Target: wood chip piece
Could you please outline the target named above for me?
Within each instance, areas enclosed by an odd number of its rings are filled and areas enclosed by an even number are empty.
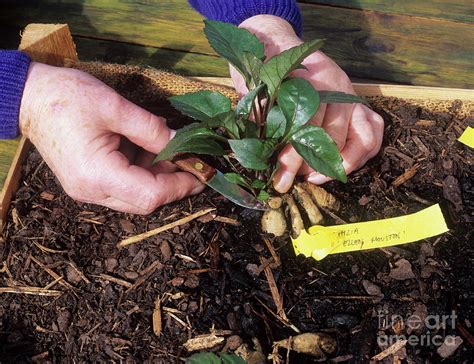
[[[48,201],[53,201],[55,199],[55,195],[47,191],[44,191],[40,193],[40,198],[41,198]]]
[[[443,343],[437,350],[438,355],[439,355],[444,359],[449,357],[453,355],[454,353],[459,347],[463,342],[462,338],[458,336],[448,335],[447,335]]]
[[[217,216],[213,219],[216,221],[235,226],[240,226],[241,224],[239,221],[232,218],[227,217],[223,216]]]
[[[380,361],[389,356],[395,354],[395,353],[406,345],[408,341],[406,340],[399,340],[389,347],[380,353],[372,357],[371,359],[376,361]]]
[[[192,338],[186,341],[183,345],[188,352],[210,349],[224,342],[225,339],[223,337],[219,337],[214,334],[210,334],[206,335],[203,335]]]
[[[362,284],[365,290],[369,295],[373,296],[382,297],[384,296],[382,292],[380,287],[372,282],[368,280],[362,280]]]
[[[161,299],[157,298],[155,302],[155,305],[152,316],[153,330],[153,331],[156,336],[160,336],[162,331],[162,326],[161,305]]]
[[[288,321],[283,305],[282,298],[278,290],[271,268],[267,265],[264,269],[264,271],[271,293],[272,297],[274,301],[277,311],[278,317],[279,315],[283,321]],[[265,261],[263,257],[260,257],[260,260],[263,267],[265,265]]]
[[[396,262],[395,263],[395,268],[392,268],[389,275],[392,278],[396,280],[401,280],[414,279],[415,277],[414,273],[413,273],[411,264],[408,260],[404,259],[401,259]]]
[[[431,127],[436,125],[436,121],[432,120],[424,119],[419,119],[415,124],[415,125],[425,127]]]
[[[97,276],[94,276],[104,280],[112,282],[125,287],[128,288],[132,287],[132,283],[129,282],[125,280],[118,278],[105,274],[101,274]]]
[[[392,187],[397,187],[403,184],[409,180],[415,175],[418,170],[420,166],[420,164],[415,164],[414,166],[408,169],[401,175],[395,179],[392,183]]]

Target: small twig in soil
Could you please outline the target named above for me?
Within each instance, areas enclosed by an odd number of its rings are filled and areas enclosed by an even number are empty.
[[[347,224],[348,222],[343,219],[330,210],[322,206],[318,206],[324,213],[330,216],[339,224]]]
[[[130,309],[131,310],[126,311],[126,315],[129,316],[134,313],[140,310],[139,306],[137,305],[135,305],[135,306]]]
[[[157,269],[161,269],[164,265],[158,260],[156,260],[146,268],[140,272],[141,276],[134,283],[131,287],[129,287],[125,293],[127,294],[138,287],[146,281]]]
[[[214,220],[220,222],[227,224],[229,224],[235,226],[240,226],[241,224],[239,221],[231,218],[217,215],[218,216],[215,216]]]
[[[193,220],[210,212],[215,210],[215,208],[207,208],[209,209],[202,210],[169,224],[163,226],[149,231],[147,232],[130,237],[123,240],[117,244],[117,248],[122,248],[128,245],[136,243],[153,236],[165,231],[172,229],[177,226],[185,224]]]
[[[206,273],[213,270],[209,268],[202,268],[200,269],[191,269],[187,271],[186,271],[185,275],[198,274]]]
[[[288,319],[286,315],[283,307],[283,303],[276,284],[271,268],[267,265],[264,269],[264,272],[270,289],[273,300],[277,309],[277,313],[283,320],[288,321]],[[261,264],[264,265],[265,261],[263,257],[260,257]]]
[[[35,327],[35,331],[42,333],[53,334],[57,334],[61,335],[61,332],[50,330],[40,326],[41,325],[36,325]]]
[[[93,277],[96,277],[104,280],[109,281],[128,288],[132,287],[132,283],[129,282],[125,280],[118,278],[105,274],[101,274],[99,275],[93,275]]]
[[[50,351],[45,351],[45,352],[38,354],[32,357],[31,360],[34,363],[39,362],[37,363],[42,363],[48,358],[49,352]]]
[[[80,277],[86,284],[90,284],[91,283],[89,279],[77,268],[75,264],[70,261],[68,263]]]
[[[34,262],[52,277],[55,279],[59,279],[61,276],[56,273],[42,263],[38,260],[35,257],[31,256],[31,260]],[[71,285],[71,284],[64,280],[59,280],[58,283],[62,285],[66,288],[70,290],[75,294],[75,292],[76,288]]]
[[[87,222],[98,225],[102,225],[105,223],[96,220],[82,217],[81,217],[76,220],[79,222]]]
[[[415,121],[415,125],[425,127],[431,127],[435,125],[436,125],[436,121],[432,120],[424,119],[419,119],[416,123]]]
[[[63,254],[68,252],[65,250],[57,250],[46,247],[35,241],[33,241],[34,245],[36,245],[41,251],[49,253],[58,254]]]
[[[162,326],[161,305],[161,299],[158,297],[155,301],[155,305],[152,316],[153,330],[153,331],[156,336],[160,336],[162,331]]]
[[[19,286],[15,287],[0,287],[0,294],[3,293],[25,294],[29,295],[50,296],[59,296],[65,293],[61,291],[45,289],[41,287]]]
[[[264,237],[263,240],[267,248],[270,252],[271,256],[272,256],[277,267],[281,265],[281,261],[272,244],[268,238]]]
[[[389,347],[380,353],[372,357],[371,360],[380,361],[389,356],[390,355],[392,355],[402,348],[407,344],[407,340],[399,340]]]
[[[275,313],[259,298],[255,296],[254,298],[273,316],[285,326],[290,328],[297,333],[300,334],[301,332],[297,327],[288,321],[283,320],[280,316]]]
[[[171,317],[184,327],[190,330],[191,330],[191,327],[185,322],[175,315],[174,313],[170,312],[166,312],[166,315],[169,315]]]
[[[457,328],[460,333],[462,337],[464,337],[471,346],[474,346],[474,337],[463,325],[459,324],[458,323]]]
[[[405,191],[405,194],[411,199],[417,202],[421,203],[425,205],[431,205],[434,203],[432,202],[422,198],[413,192]]]
[[[45,286],[45,287],[43,288],[47,290],[51,288],[64,278],[61,276],[59,277]]]
[[[377,296],[351,296],[347,295],[349,296],[319,296],[316,298],[323,299],[332,299],[351,300],[374,300],[381,299]]]
[[[37,177],[36,176],[41,169],[45,164],[45,162],[43,159],[36,168],[30,178],[30,181],[35,181],[33,180]]]
[[[392,187],[397,187],[401,185],[409,180],[415,175],[418,170],[420,166],[419,162],[412,167],[408,169],[401,175],[395,179],[392,183]]]

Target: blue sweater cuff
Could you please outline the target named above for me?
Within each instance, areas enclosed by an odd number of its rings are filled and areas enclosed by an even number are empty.
[[[302,19],[301,14],[295,0],[205,0],[189,0],[190,5],[208,19],[226,22],[238,25],[247,19],[253,16],[263,14],[275,15],[284,19],[292,25],[297,35],[301,37],[302,31]]]
[[[0,139],[15,139],[18,135],[18,127],[20,106],[25,83],[31,59],[27,54],[17,51],[10,51],[0,50]]]

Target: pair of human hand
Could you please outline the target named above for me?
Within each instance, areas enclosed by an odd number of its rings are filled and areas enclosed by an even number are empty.
[[[33,62],[29,70],[20,110],[20,131],[31,139],[48,165],[56,175],[67,194],[76,200],[102,205],[119,211],[142,214],[150,213],[159,206],[202,191],[204,187],[190,174],[177,171],[172,164],[164,162],[152,165],[154,155],[160,151],[174,135],[174,131],[166,127],[166,120],[150,113],[131,103],[94,77],[76,70],[53,67]],[[358,168],[378,152],[382,141],[383,119],[364,105],[336,104],[321,107],[311,123],[324,127],[337,143],[344,160],[344,166],[348,174]],[[265,45],[267,56],[271,56],[301,43],[288,22],[275,16],[259,15],[244,21],[241,26],[256,34]],[[307,69],[294,71],[294,76],[307,78],[317,90],[332,90],[354,93],[351,83],[346,74],[330,59],[321,52],[316,52],[303,62]],[[311,183],[320,184],[326,182],[327,178],[310,169],[292,147],[286,147],[279,156],[280,167],[274,178],[274,188],[280,192],[286,192],[290,187],[296,175],[301,173]],[[243,82],[235,72],[231,72],[238,93],[245,93]]]

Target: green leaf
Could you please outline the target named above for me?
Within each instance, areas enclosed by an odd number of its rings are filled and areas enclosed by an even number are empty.
[[[218,115],[215,117],[213,119],[210,123],[216,126],[225,128],[228,132],[232,138],[239,138],[240,136],[238,124],[237,124],[235,115],[233,111],[228,111],[228,112]]]
[[[286,118],[287,124],[286,131],[290,130],[291,133],[297,130],[311,119],[319,108],[319,97],[318,93],[314,88],[307,80],[300,78],[291,78],[283,82],[278,92],[277,102]]]
[[[257,123],[256,125],[253,121],[246,119],[241,119],[240,122],[240,127],[244,136],[244,138],[258,138],[258,130]]]
[[[228,354],[222,353],[221,356],[222,364],[246,364],[245,360],[241,358],[241,357],[234,354]]]
[[[257,189],[261,189],[265,187],[266,185],[267,184],[263,181],[259,179],[255,179],[251,184],[251,187]]]
[[[225,177],[229,182],[234,183],[240,185],[244,187],[250,187],[248,182],[247,181],[243,176],[237,173],[228,173],[224,174]]]
[[[325,40],[316,39],[291,48],[273,57],[261,67],[259,75],[261,80],[267,85],[270,97],[273,97],[283,79],[291,72],[301,66],[301,62],[308,56],[320,48],[323,44]]]
[[[193,127],[177,133],[174,138],[170,140],[167,145],[155,158],[153,163],[164,160],[169,160],[179,153],[190,153],[205,154],[219,156],[225,154],[224,150],[216,140],[220,140],[223,138],[210,129],[199,127]]]
[[[249,79],[245,81],[247,81],[247,87],[254,87],[258,85],[261,81],[259,76],[261,67],[263,66],[263,61],[252,54],[248,52],[244,52],[242,63],[245,70],[249,74]]]
[[[347,178],[342,163],[342,159],[335,143],[329,135],[322,128],[312,125],[305,125],[291,137],[291,144],[302,157],[309,166],[320,173],[329,177],[339,180],[343,182],[347,182]]]
[[[239,28],[234,25],[222,22],[209,20],[204,20],[205,25],[204,32],[212,48],[221,56],[230,62],[244,77],[248,81],[250,76],[246,70],[245,63],[249,61],[246,59],[245,52],[250,53],[260,60],[264,60],[264,46],[255,35],[244,29]]]
[[[319,91],[320,101],[322,103],[364,103],[364,100],[360,97],[356,95],[348,94],[343,92],[333,91]]]
[[[274,138],[276,139],[281,137],[285,134],[286,128],[286,124],[287,124],[285,116],[281,110],[280,106],[276,105],[270,111],[267,116],[265,133],[267,138]]]
[[[193,93],[170,97],[169,99],[172,105],[178,110],[184,114],[200,121],[208,121],[220,114],[230,111],[231,107],[231,100],[218,92],[213,92],[206,90]]]
[[[239,140],[229,140],[229,144],[234,153],[236,158],[244,168],[259,170],[264,170],[268,168],[267,162],[272,153],[275,143],[271,140],[267,140],[263,141],[255,138],[247,138]]]
[[[237,116],[241,116],[247,118],[251,111],[256,97],[260,91],[264,86],[264,84],[260,85],[248,92],[245,96],[240,99],[235,109],[235,113]]]
[[[186,364],[222,364],[221,360],[216,354],[212,353],[204,353],[206,352],[202,353],[195,354],[190,357],[186,359]]]
[[[265,201],[269,199],[270,195],[266,191],[262,190],[259,192],[259,196],[258,194],[257,199],[261,201]]]

